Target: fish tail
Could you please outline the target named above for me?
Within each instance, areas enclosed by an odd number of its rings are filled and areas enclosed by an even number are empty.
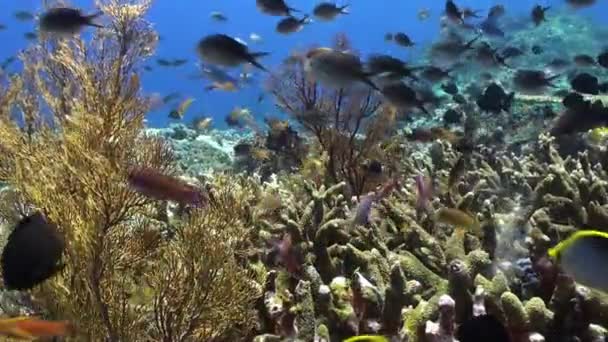
[[[301,13],[302,11],[295,8],[289,7],[287,8],[289,12],[292,12]]]
[[[419,104],[417,107],[426,114],[429,115],[430,115],[430,112],[422,105],[424,104]]]
[[[99,28],[103,28],[105,26],[95,23],[93,20],[102,15],[103,15],[103,12],[101,11],[98,12],[90,15],[85,16],[86,24],[86,25],[95,27]]]
[[[342,6],[338,8],[341,15],[342,14],[349,14],[348,7],[351,5],[349,4]]]
[[[353,336],[343,341],[346,342],[362,342],[366,341],[371,342],[386,342],[390,341],[385,337],[380,335],[359,335],[357,336]]]
[[[368,85],[375,90],[379,92],[381,92],[380,88],[378,88],[378,86],[369,79],[369,75],[370,76],[368,73],[364,73],[361,78],[361,81]]]

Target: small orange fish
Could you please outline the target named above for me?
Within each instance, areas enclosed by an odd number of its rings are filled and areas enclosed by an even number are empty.
[[[470,214],[461,210],[453,208],[440,208],[436,213],[436,217],[437,221],[443,223],[465,228],[467,230],[477,235],[482,235],[480,223],[477,218]]]
[[[232,92],[237,91],[238,89],[237,85],[232,82],[228,81],[229,82],[214,82],[210,85],[204,88],[208,91],[215,90],[229,91]]]
[[[32,317],[27,317],[23,316],[19,317],[4,319],[0,319],[0,336],[5,336],[20,340],[27,340],[31,341],[40,338],[58,337],[67,335],[73,333],[73,327],[69,321],[50,321],[42,320]]]

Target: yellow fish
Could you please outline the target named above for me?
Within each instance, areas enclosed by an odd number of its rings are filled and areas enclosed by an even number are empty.
[[[177,109],[171,111],[169,115],[169,117],[173,118],[174,119],[179,119],[183,118],[184,115],[187,110],[191,105],[194,100],[193,98],[187,98],[180,103]]]
[[[45,337],[58,337],[67,335],[71,333],[73,329],[71,325],[68,321],[50,321],[42,320],[32,317],[27,317],[23,316],[14,318],[0,319],[0,336],[10,337],[15,339],[31,341],[37,339]]]
[[[549,249],[548,254],[551,258],[555,260],[566,273],[573,277],[575,281],[585,286],[608,292],[608,272],[602,271],[608,261],[608,233],[594,230],[580,230],[571,235],[570,237]]]
[[[357,335],[359,336],[354,336],[347,339],[342,342],[390,342],[389,339],[383,336],[379,335]]]
[[[470,214],[461,210],[453,208],[442,208],[436,211],[436,220],[439,222],[456,226],[464,228],[473,233],[477,235],[481,235],[482,234],[480,222],[477,219],[477,218]]]
[[[587,135],[590,141],[596,144],[600,144],[608,138],[608,127],[598,127],[589,131]]]

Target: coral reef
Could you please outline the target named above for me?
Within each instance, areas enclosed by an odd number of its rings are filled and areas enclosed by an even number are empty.
[[[476,214],[482,222],[484,235],[480,236],[435,222],[432,215],[417,216],[414,206],[416,199],[413,182],[407,183],[393,195],[377,204],[367,225],[362,227],[352,220],[353,205],[340,195],[343,184],[327,190],[323,187],[316,189],[314,183],[298,181],[296,176],[277,180],[283,205],[274,215],[259,222],[259,235],[267,239],[284,232],[291,235],[303,254],[301,272],[289,274],[280,265],[266,264],[280,274],[273,293],[282,293],[281,312],[300,311],[302,303],[294,299],[305,281],[310,282],[313,300],[306,311],[307,323],[314,319],[317,330],[337,341],[356,334],[383,334],[400,340],[417,341],[446,340],[448,334],[453,339],[458,326],[474,316],[476,297],[480,297],[486,313],[498,318],[516,341],[542,338],[553,341],[556,335],[583,338],[606,336],[605,294],[575,286],[571,279],[560,273],[546,256],[547,249],[574,231],[586,226],[606,227],[604,208],[608,203],[605,187],[608,177],[602,167],[606,156],[592,162],[587,153],[561,158],[554,138],[542,135],[537,142],[526,147],[529,152],[520,157],[508,151],[479,146],[468,162],[467,170],[448,196],[439,195],[431,204],[435,209],[447,204]],[[445,188],[450,167],[460,155],[447,142],[435,141],[428,150],[411,151],[412,159],[403,161],[402,179],[413,179],[419,165],[426,165],[437,178],[438,188]],[[292,319],[285,331],[283,315],[272,314],[267,307],[261,307],[260,315],[276,321],[272,325],[284,328],[264,331],[280,336],[305,340],[310,337],[310,330],[301,336]],[[574,326],[564,322],[582,322]]]
[[[203,134],[179,124],[160,130],[145,129],[144,118],[150,102],[140,93],[139,70],[141,62],[151,54],[158,36],[142,18],[150,2],[106,0],[100,2],[114,25],[97,33],[91,42],[75,39],[42,40],[21,55],[26,70],[0,86],[0,181],[8,186],[0,191],[0,218],[6,228],[33,209],[43,210],[67,238],[63,272],[30,293],[3,293],[0,308],[6,314],[37,313],[55,319],[70,319],[78,326],[74,340],[134,341],[141,340],[182,341],[339,341],[357,334],[381,334],[397,341],[456,341],[460,328],[478,317],[493,317],[514,341],[600,341],[608,337],[608,295],[579,285],[547,257],[547,250],[580,228],[608,229],[608,151],[538,133],[538,127],[547,124],[561,107],[554,97],[518,97],[506,128],[496,130],[497,113],[493,119],[466,106],[453,106],[428,118],[410,118],[409,128],[399,133],[391,127],[402,113],[384,104],[379,96],[366,88],[326,89],[306,77],[301,59],[289,59],[267,85],[285,112],[298,124],[268,118],[266,131],[255,128],[251,135],[214,131]],[[128,186],[127,176],[133,166],[149,167],[170,175],[189,174],[188,182],[207,193],[210,202],[203,209],[150,200]],[[422,143],[408,140],[408,129],[443,121],[446,126],[462,125],[463,135],[452,141],[445,136]],[[419,206],[420,186],[414,179],[429,176],[432,195]],[[467,218],[454,223],[437,218],[447,208]],[[340,36],[338,47],[348,49],[348,42]]]

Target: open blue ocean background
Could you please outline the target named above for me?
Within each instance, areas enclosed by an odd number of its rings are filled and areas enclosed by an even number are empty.
[[[286,36],[275,32],[276,23],[282,18],[262,15],[256,8],[254,0],[155,0],[148,16],[162,37],[156,55],[147,63],[154,68],[151,72],[145,72],[142,79],[144,89],[148,94],[157,92],[163,95],[178,91],[183,97],[192,97],[196,99],[183,120],[187,122],[197,116],[204,115],[212,117],[217,128],[226,127],[222,119],[236,106],[249,107],[257,118],[279,115],[269,94],[262,102],[258,102],[266,75],[253,70],[256,81],[238,92],[205,91],[206,80],[192,80],[189,76],[197,73],[195,46],[199,39],[210,33],[225,33],[245,40],[252,51],[264,51],[272,54],[259,61],[272,70],[292,51],[315,45],[330,45],[336,33],[346,33],[352,41],[354,48],[364,56],[374,53],[388,53],[415,63],[416,59],[422,56],[425,47],[436,38],[439,32],[439,24],[445,1],[386,0],[372,1],[354,0],[350,2],[349,14],[329,23],[315,21],[300,32]],[[8,27],[0,32],[0,61],[15,54],[29,43],[24,37],[24,33],[35,31],[35,21],[24,22],[16,21],[14,11],[24,10],[39,13],[42,8],[42,0],[0,0],[0,23]],[[529,17],[530,10],[535,4],[550,5],[555,10],[567,10],[564,0],[542,1],[521,0],[506,2],[490,0],[459,0],[458,5],[483,10],[483,16],[491,6],[501,3],[506,7],[508,15]],[[588,9],[576,11],[576,14],[603,26],[608,25],[608,0],[598,0],[598,4]],[[406,32],[418,46],[408,49],[384,41],[385,32]],[[150,127],[162,127],[173,121],[167,117],[172,106],[166,106],[149,114],[148,123]],[[164,68],[156,65],[156,58],[188,58],[188,63],[178,68]],[[317,2],[309,0],[290,0],[288,5],[309,14]],[[94,1],[80,0],[71,3],[87,12],[95,12]],[[220,11],[228,17],[228,22],[217,22],[208,17],[211,11]],[[423,8],[428,8],[432,16],[424,22],[417,20],[417,12]],[[264,39],[261,43],[250,42],[250,33],[256,33]],[[241,69],[234,69],[232,74],[237,76]]]

